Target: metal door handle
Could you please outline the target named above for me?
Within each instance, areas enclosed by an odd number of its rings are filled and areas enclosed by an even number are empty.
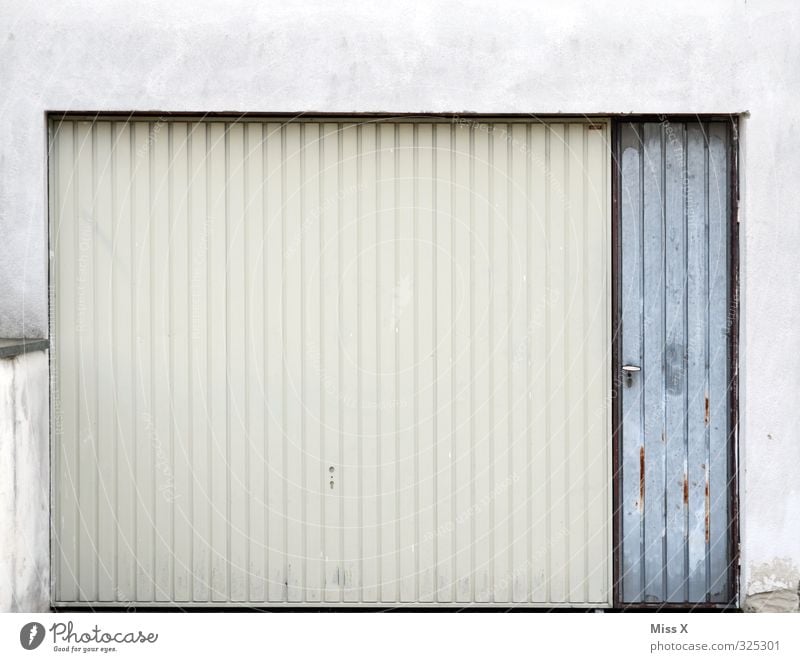
[[[632,381],[633,375],[641,370],[640,366],[630,365],[623,365],[622,368],[626,375],[626,386],[630,387],[632,385]]]

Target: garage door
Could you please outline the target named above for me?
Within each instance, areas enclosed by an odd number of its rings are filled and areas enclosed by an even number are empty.
[[[599,121],[307,120],[116,119],[65,117],[51,125],[50,173],[53,329],[53,598],[55,605],[163,605],[198,606],[459,604],[607,605],[610,598],[610,292],[608,124]]]

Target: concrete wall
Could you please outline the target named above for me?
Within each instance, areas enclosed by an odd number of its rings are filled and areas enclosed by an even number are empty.
[[[453,111],[540,113],[694,113],[750,111],[743,124],[741,381],[742,533],[742,586],[747,594],[796,590],[800,571],[800,300],[796,262],[800,253],[798,99],[800,95],[800,8],[794,0],[641,3],[623,0],[532,2],[439,1],[378,3],[362,0],[337,5],[323,0],[167,3],[150,0],[4,3],[0,12],[0,113],[5,131],[0,147],[0,277],[4,290],[0,303],[0,336],[40,336],[46,334],[46,110],[301,111]]]
[[[0,361],[0,611],[35,612],[49,610],[49,519],[50,507],[48,421],[48,353],[39,351]]]

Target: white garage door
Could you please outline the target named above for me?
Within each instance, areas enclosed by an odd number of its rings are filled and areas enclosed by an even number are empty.
[[[52,123],[50,165],[54,367],[53,428],[54,457],[53,598],[55,605],[121,605],[452,604],[605,605],[610,601],[610,289],[608,124],[595,121],[301,120],[87,119],[68,117]]]

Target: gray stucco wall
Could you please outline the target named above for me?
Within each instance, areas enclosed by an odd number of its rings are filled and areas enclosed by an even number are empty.
[[[0,146],[0,337],[46,335],[46,110],[301,111],[472,111],[484,113],[697,113],[750,111],[743,121],[741,233],[741,460],[742,588],[747,594],[796,589],[800,573],[800,300],[796,263],[800,253],[798,99],[800,90],[800,8],[794,0],[640,3],[616,0],[546,3],[452,1],[380,4],[359,0],[336,6],[321,0],[266,2],[235,0],[215,9],[207,0],[190,4],[123,0],[112,2],[4,3],[0,9],[0,113],[5,131]]]

